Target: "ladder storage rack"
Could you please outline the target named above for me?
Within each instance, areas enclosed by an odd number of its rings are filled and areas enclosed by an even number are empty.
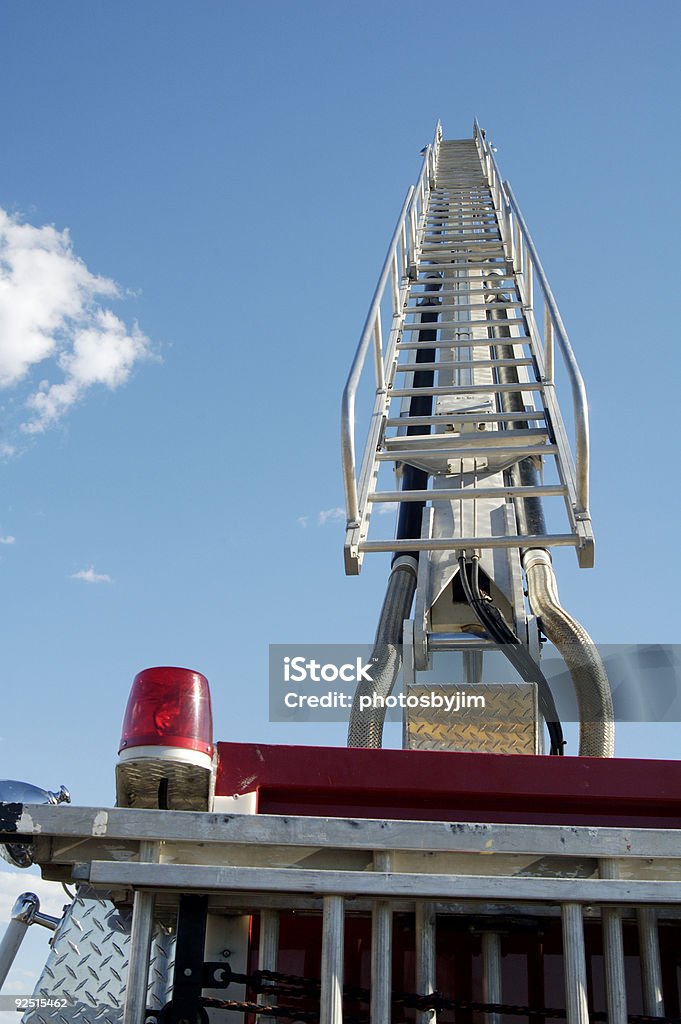
[[[221,767],[217,787],[221,809],[211,812],[13,805],[0,826],[0,840],[28,843],[45,877],[82,886],[57,931],[35,996],[65,1001],[63,1007],[30,1009],[26,1024],[108,1022],[179,1021],[191,996],[214,1023],[277,1018],[334,1024],[353,1019],[374,1024],[421,1020],[491,1021],[566,1019],[569,1024],[586,1024],[600,1012],[613,1024],[626,1024],[629,1014],[679,1016],[678,941],[681,928],[681,777],[679,763],[626,762],[465,754],[220,744]],[[250,796],[258,813],[234,813]]]

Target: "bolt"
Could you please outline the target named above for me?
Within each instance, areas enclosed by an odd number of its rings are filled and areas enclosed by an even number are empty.
[[[183,973],[185,977],[191,977],[192,973],[192,969],[190,968],[185,968]]]

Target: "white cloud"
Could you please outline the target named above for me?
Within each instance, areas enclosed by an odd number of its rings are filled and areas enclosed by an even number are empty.
[[[324,526],[327,522],[340,519],[345,519],[345,508],[337,507],[332,508],[320,511],[318,517],[319,526]]]
[[[305,515],[297,517],[297,524],[303,528],[307,528],[309,521],[309,516]]]
[[[399,503],[397,502],[387,502],[383,503],[378,503],[378,507],[377,510],[379,515],[386,515],[394,513],[398,509]]]
[[[126,383],[136,362],[152,355],[150,341],[135,324],[129,329],[121,319],[97,300],[119,298],[119,288],[113,280],[93,274],[74,252],[68,231],[58,231],[53,226],[34,227],[0,209],[0,388],[9,389],[24,385],[29,393],[23,397],[29,413],[20,426],[28,434],[40,433],[56,422],[93,386],[99,384],[113,390]],[[37,388],[31,381],[31,372],[39,365],[45,378]],[[11,457],[14,445],[2,444],[0,454]],[[61,379],[52,379],[56,368]]]
[[[82,581],[89,584],[106,583],[111,583],[112,579],[110,575],[96,572],[93,566],[91,566],[87,569],[83,570],[71,574],[71,579]]]
[[[0,544],[7,545],[12,545],[15,543],[16,539],[13,535],[6,535],[4,536],[0,536]]]

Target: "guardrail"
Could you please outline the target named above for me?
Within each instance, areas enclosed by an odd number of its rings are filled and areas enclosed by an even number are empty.
[[[343,394],[341,420],[342,460],[348,527],[359,526],[360,508],[365,507],[369,481],[366,464],[361,469],[358,483],[355,440],[355,404],[357,392],[365,367],[368,353],[373,341],[374,367],[377,399],[365,451],[371,451],[369,439],[377,443],[381,425],[381,415],[387,400],[385,381],[387,368],[394,354],[394,347],[404,316],[405,297],[409,282],[415,273],[419,226],[423,215],[434,178],[442,126],[438,121],[433,142],[426,148],[418,181],[408,191],[383,265]],[[391,322],[387,331],[384,321],[388,319],[381,307],[389,281],[392,293]],[[389,336],[385,353],[383,338]]]
[[[557,341],[571,387],[574,413],[576,480],[567,482],[569,490],[575,489],[572,498],[577,519],[589,519],[589,416],[585,384],[542,264],[509,182],[502,180],[492,149],[476,119],[474,123],[473,135],[489,180],[502,227],[502,233],[509,246],[511,259],[515,268],[528,325],[535,338],[537,350],[543,353],[542,382],[549,386],[555,383],[554,364],[555,342]],[[539,328],[533,314],[535,276],[542,295],[544,306],[543,333]]]
[[[30,842],[45,876],[70,877],[98,888],[135,892],[124,1024],[138,1024],[145,1004],[149,963],[148,934],[155,895],[190,893],[211,894],[214,909],[240,914],[261,913],[260,969],[277,971],[278,913],[322,908],[323,918],[320,983],[321,1024],[342,1024],[343,951],[346,910],[372,915],[372,1021],[391,1021],[392,912],[396,909],[416,914],[415,933],[418,993],[436,992],[436,914],[484,916],[496,947],[483,956],[483,971],[490,975],[500,951],[496,918],[561,914],[563,935],[563,970],[568,1024],[589,1024],[584,917],[601,923],[608,1015],[612,1024],[627,1023],[623,917],[637,919],[645,1014],[664,1017],[658,918],[679,922],[681,854],[678,829],[573,825],[536,825],[259,815],[77,807],[13,806],[0,840]],[[324,867],[307,865],[301,853],[324,850]],[[494,1003],[503,999],[500,981]]]

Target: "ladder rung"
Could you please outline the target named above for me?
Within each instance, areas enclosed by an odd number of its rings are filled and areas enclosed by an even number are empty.
[[[491,446],[496,447],[518,447],[527,442],[541,443],[545,444],[548,435],[545,428],[536,427],[496,431],[469,431],[460,436],[447,432],[401,435],[397,435],[386,438],[385,448],[407,450],[412,446],[416,448],[422,445],[435,448],[450,445],[465,444],[466,448]],[[451,420],[456,420],[456,413],[450,413]]]
[[[427,282],[423,281],[413,282],[410,291],[408,301],[431,297],[438,299],[442,298],[459,297],[467,295],[499,294],[518,289],[514,283],[500,287],[470,287],[483,281],[480,277],[461,281],[463,288],[456,290],[441,288],[434,291],[415,292],[413,288],[418,285],[426,286]]]
[[[409,373],[425,371],[431,371],[490,368],[516,366],[532,366],[534,361],[531,357],[515,359],[503,359],[448,361],[425,363],[398,364],[395,368],[396,373]]]
[[[438,216],[456,214],[462,216],[471,214],[475,216],[481,211],[489,215],[496,214],[496,209],[490,196],[481,199],[473,200],[469,196],[450,203],[442,199],[431,198],[426,210],[426,219]]]
[[[403,323],[401,330],[407,332],[426,330],[434,331],[451,330],[486,327],[505,327],[524,326],[524,318],[517,317],[515,318],[508,318],[502,321],[495,321],[483,319],[479,320],[436,321],[432,322],[410,323]],[[496,338],[497,342],[511,339]],[[482,307],[491,309],[492,307]]]
[[[462,413],[438,414],[427,416],[409,416],[395,417],[386,419],[386,427],[394,427],[436,425],[448,425],[455,421],[459,423],[470,423],[487,422],[491,423],[514,422],[523,422],[539,420],[546,421],[546,413],[542,410],[527,410],[523,412],[512,413]]]
[[[359,552],[377,552],[447,550],[468,550],[478,548],[533,548],[563,546],[578,546],[579,538],[572,534],[547,534],[545,535],[517,535],[493,537],[440,538],[422,539],[391,539],[361,542],[358,546]]]
[[[430,226],[448,225],[452,229],[455,227],[463,227],[467,225],[480,225],[488,227],[498,227],[498,222],[495,211],[489,211],[481,212],[479,215],[459,216],[446,213],[447,212],[431,214],[426,217],[425,224],[426,230]]]
[[[466,236],[463,232],[467,229],[467,225],[462,225],[458,231],[454,227],[450,225],[449,230],[445,231],[441,231],[435,230],[431,231],[425,230],[423,237],[423,241],[427,241],[438,242],[452,240],[458,240]],[[495,224],[491,223],[488,225],[480,225],[481,231],[469,233],[477,240],[499,240],[500,236],[498,228]]]
[[[461,236],[460,238],[454,239],[446,244],[442,244],[420,247],[420,252],[423,257],[430,259],[437,254],[447,255],[453,252],[457,252],[464,247],[468,250],[474,247],[477,250],[481,250],[488,255],[490,250],[497,250],[502,248],[502,241],[500,237],[486,239],[481,237]]]
[[[478,446],[451,448],[432,446],[419,449],[405,449],[376,453],[376,460],[382,462],[408,462],[416,458],[424,458],[438,456],[451,460],[466,459],[482,457],[498,458],[511,455],[516,456],[518,460],[525,457],[534,456],[554,455],[558,454],[558,446],[549,444],[542,445],[509,446]],[[466,435],[458,435],[455,440],[461,442]],[[440,439],[448,435],[439,434],[430,436]],[[400,437],[392,440],[402,440]]]
[[[448,221],[444,222],[450,226],[445,231],[434,228],[429,231],[427,226],[423,233],[423,242],[449,242],[451,238],[455,240],[467,237],[465,232],[469,229],[469,225],[476,224],[479,230],[470,232],[475,239],[494,239],[499,242],[499,226],[493,221],[483,224],[475,220],[455,225]]]
[[[459,262],[452,262],[437,267],[437,274],[444,274],[446,270],[450,274],[460,273],[461,271],[482,270],[486,270],[505,271],[500,275],[501,279],[509,278],[515,280],[515,273],[510,261],[506,260],[501,260],[498,262],[487,261],[483,262],[465,262],[459,259]],[[436,271],[435,267],[425,267],[419,266],[417,270],[419,274],[428,274],[432,275]],[[471,257],[475,260],[475,256]]]
[[[390,393],[393,398],[402,397],[452,395],[459,394],[509,392],[543,391],[544,385],[538,382],[525,383],[526,382],[513,383],[478,384],[443,387],[393,389]]]
[[[423,312],[431,312],[435,311],[440,312],[465,312],[481,310],[490,311],[513,309],[522,309],[523,305],[521,301],[515,302],[498,302],[467,304],[453,304],[439,303],[437,299],[437,293],[432,293],[434,301],[430,304],[424,304],[420,306],[409,306],[405,308],[405,314],[419,314]],[[431,298],[427,292],[423,298]]]
[[[375,492],[368,495],[368,501],[372,503],[396,503],[447,500],[459,500],[488,499],[539,496],[563,496],[567,495],[567,489],[561,484],[550,485],[468,488],[451,488],[399,491]]]
[[[511,344],[530,344],[531,340],[528,336],[520,336],[511,338],[501,339],[497,338],[493,339],[460,339],[444,341],[400,342],[396,345],[398,349],[409,350],[416,350],[432,348],[436,349],[449,348],[466,348],[489,347],[500,343]],[[426,329],[427,325],[423,325],[423,329]]]

